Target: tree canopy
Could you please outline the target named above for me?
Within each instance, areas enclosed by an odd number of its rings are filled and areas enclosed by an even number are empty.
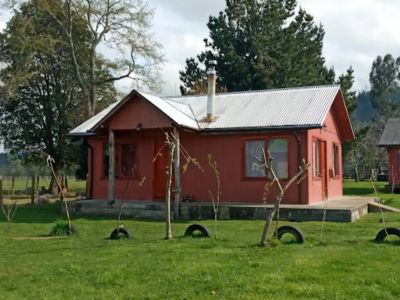
[[[383,57],[379,56],[373,61],[371,70],[370,74],[371,94],[373,103],[375,107],[382,111],[389,107],[389,111],[393,109],[390,104],[396,104],[400,99],[400,91],[399,87],[400,73],[400,57],[396,59],[391,54],[387,54]]]
[[[32,149],[40,149],[49,154],[55,159],[55,168],[57,172],[68,164],[72,155],[77,153],[70,148],[74,145],[67,137],[68,132],[82,120],[82,113],[84,102],[80,87],[76,80],[67,40],[53,18],[38,7],[39,0],[35,0],[24,4],[15,13],[0,36],[0,61],[6,66],[0,72],[0,79],[3,83],[0,89],[0,132],[6,149],[16,152]],[[82,57],[86,50],[88,33],[85,27],[79,24],[79,19],[75,19],[75,30],[80,33],[75,35],[75,42],[79,47]],[[105,99],[115,98],[115,91],[112,85],[103,86],[99,91]],[[101,70],[102,60],[96,62],[98,72],[104,76],[109,75]],[[60,5],[55,0],[52,5]]]
[[[144,85],[154,88],[159,86],[159,78],[158,74],[159,66],[163,59],[160,53],[160,46],[152,37],[149,30],[151,26],[152,10],[148,8],[146,2],[142,0],[109,0],[105,1],[93,0],[35,0],[36,9],[44,15],[53,19],[52,26],[56,27],[59,35],[64,37],[73,68],[74,78],[82,93],[85,105],[83,110],[86,119],[94,115],[98,110],[98,103],[101,98],[99,90],[111,83],[124,79],[132,79],[138,88]],[[85,43],[83,48],[78,41],[83,27],[85,32]],[[12,3],[29,3],[32,1],[23,1],[8,0]],[[99,48],[107,49],[108,56],[101,52]],[[101,66],[97,63],[102,60]]]
[[[267,1],[251,0],[226,0],[226,10],[220,12],[218,16],[211,16],[207,25],[210,31],[209,37],[204,40],[206,49],[194,58],[187,58],[185,70],[180,72],[180,78],[183,83],[181,90],[181,94],[192,94],[197,92],[197,86],[204,86],[205,74],[205,68],[209,60],[214,59],[218,60],[218,85],[230,91],[252,90],[270,88],[276,88],[334,83],[335,79],[335,74],[332,68],[327,68],[322,53],[324,31],[322,25],[316,25],[312,16],[302,9],[297,10],[297,2],[293,0],[271,0]]]

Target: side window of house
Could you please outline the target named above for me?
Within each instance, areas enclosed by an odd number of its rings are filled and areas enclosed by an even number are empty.
[[[339,177],[340,173],[339,156],[339,146],[337,144],[333,144],[333,167],[334,177]]]
[[[245,143],[245,176],[250,178],[265,177],[265,169],[263,164],[261,160],[263,159],[263,149],[265,145],[264,140],[246,140]]]
[[[313,176],[316,177],[321,177],[321,161],[320,163],[321,157],[321,144],[320,140],[318,140],[314,139],[312,144],[313,162],[313,167],[312,165],[313,172]]]
[[[268,144],[268,148],[270,153],[272,157],[272,167],[277,177],[281,179],[285,179],[288,178],[288,141],[285,139],[270,139]],[[268,176],[271,177],[271,175]]]

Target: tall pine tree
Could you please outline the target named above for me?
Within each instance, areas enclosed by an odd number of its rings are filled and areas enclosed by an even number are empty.
[[[333,83],[335,76],[333,69],[327,69],[322,53],[324,31],[322,27],[315,24],[312,16],[302,9],[296,10],[297,4],[296,0],[226,0],[226,9],[217,16],[211,16],[207,25],[210,31],[209,38],[204,39],[206,50],[197,55],[197,59],[191,58],[187,59],[185,70],[180,72],[180,78],[183,83],[181,90],[181,94],[192,94],[198,92],[197,86],[203,86],[206,79],[206,67],[209,60],[214,59],[218,60],[218,85],[229,91],[252,90]]]

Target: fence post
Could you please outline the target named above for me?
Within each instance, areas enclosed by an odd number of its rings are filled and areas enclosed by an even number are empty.
[[[1,174],[0,177],[0,205],[3,205],[3,178]]]
[[[31,187],[31,205],[34,205],[35,191],[35,177],[36,176],[32,175],[31,180],[32,180]]]

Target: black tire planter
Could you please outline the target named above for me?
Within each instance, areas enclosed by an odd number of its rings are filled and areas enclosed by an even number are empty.
[[[200,224],[191,224],[186,230],[184,234],[185,237],[194,237],[208,238],[211,236],[211,232],[207,227]]]
[[[112,240],[127,239],[132,237],[132,235],[130,231],[127,228],[123,227],[119,227],[115,229],[111,232],[110,239]]]
[[[394,235],[400,238],[400,228],[391,227],[387,227],[379,231],[375,238],[375,241],[378,242],[383,242],[388,235]]]
[[[280,241],[284,234],[290,234],[293,236],[294,236],[296,243],[302,244],[305,240],[304,235],[301,230],[296,227],[288,225],[286,225],[278,228],[276,232],[275,230],[274,236],[276,236]]]

